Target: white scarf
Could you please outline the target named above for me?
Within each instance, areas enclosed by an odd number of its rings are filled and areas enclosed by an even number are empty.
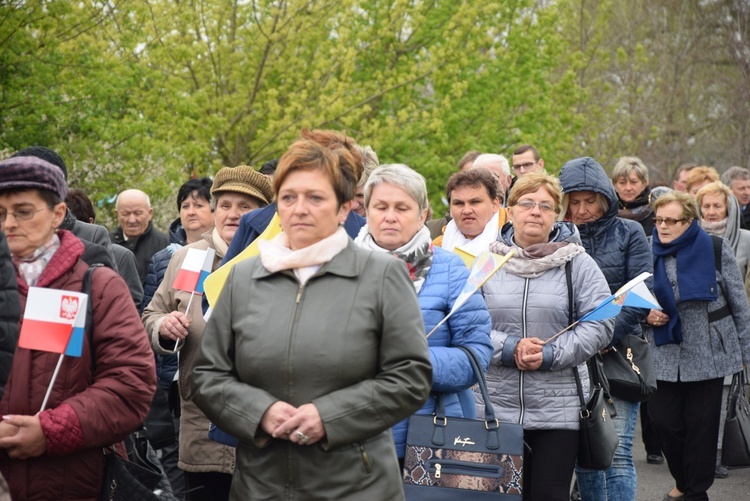
[[[499,211],[497,211],[485,226],[483,232],[470,240],[463,235],[458,228],[454,218],[447,224],[443,238],[442,244],[442,248],[451,252],[458,247],[474,256],[476,256],[482,252],[488,250],[490,243],[496,241],[499,231]]]
[[[261,261],[264,267],[271,272],[292,269],[300,284],[304,285],[310,277],[316,273],[322,264],[326,263],[348,246],[349,238],[343,227],[339,227],[333,234],[309,246],[296,250],[292,250],[287,235],[282,232],[270,240],[260,240],[258,245]]]

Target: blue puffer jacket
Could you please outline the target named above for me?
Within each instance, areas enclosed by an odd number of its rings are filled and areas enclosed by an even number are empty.
[[[458,394],[466,390],[470,396],[472,385],[476,383],[467,355],[456,347],[465,346],[472,348],[479,358],[483,369],[487,368],[493,349],[490,337],[491,320],[482,296],[478,291],[465,302],[428,340],[433,373],[433,383],[431,395],[417,414],[433,414],[438,392],[443,392],[447,416],[458,417],[474,417],[474,408],[469,410],[470,415],[465,416]],[[469,271],[458,256],[435,246],[431,267],[418,295],[426,332],[430,332],[450,311],[456,299],[462,290],[469,275]],[[396,424],[392,430],[399,459],[404,457],[408,419]]]
[[[144,289],[144,296],[141,305],[141,315],[149,303],[162,281],[172,256],[176,250],[186,245],[186,233],[178,217],[169,227],[170,245],[154,254],[149,264]],[[177,355],[160,355],[156,356],[156,367],[159,385],[164,389],[168,389],[173,379],[178,367]]]
[[[644,272],[653,272],[653,261],[649,245],[642,226],[637,222],[617,217],[618,206],[616,193],[608,176],[598,162],[588,156],[569,161],[563,166],[559,178],[564,194],[583,191],[590,191],[601,194],[609,201],[609,208],[598,220],[577,226],[583,246],[602,271],[612,292],[613,293],[630,280]],[[624,335],[631,334],[642,335],[640,321],[648,310],[625,307],[616,318],[614,333],[611,345],[617,343]],[[648,278],[647,285],[652,288],[652,279]]]

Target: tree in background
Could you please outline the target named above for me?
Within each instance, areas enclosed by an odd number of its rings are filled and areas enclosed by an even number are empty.
[[[152,194],[158,225],[163,227],[173,216],[174,190],[190,175],[210,175],[223,165],[260,164],[279,155],[304,127],[341,129],[378,152],[382,162],[406,162],[426,176],[434,208],[440,212],[445,181],[464,152],[470,149],[509,154],[518,143],[537,144],[551,173],[573,156],[593,155],[610,167],[618,156],[637,153],[654,169],[654,178],[666,180],[676,165],[689,160],[724,167],[750,164],[750,147],[747,142],[750,70],[747,2],[740,0],[701,2],[598,0],[500,0],[496,1],[412,0],[79,0],[19,0],[0,2],[0,151],[11,152],[35,143],[58,149],[70,165],[70,183],[86,189],[101,206],[101,220],[112,222],[111,199],[120,189],[137,186]]]

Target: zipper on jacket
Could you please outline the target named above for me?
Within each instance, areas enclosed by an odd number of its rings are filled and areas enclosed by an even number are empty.
[[[527,321],[526,316],[529,285],[529,280],[527,277],[525,280],[522,307],[522,338],[527,338]],[[525,412],[524,397],[524,371],[519,370],[519,402],[520,406],[519,423],[523,424]]]
[[[367,474],[371,473],[372,469],[370,461],[363,442],[359,442],[359,447],[362,457],[365,469]]]
[[[293,339],[294,337],[298,319],[299,305],[304,289],[304,284],[299,284],[298,292],[296,296],[293,314],[293,319],[289,336],[287,349],[286,370],[287,387],[285,393],[288,400],[289,397],[289,391],[293,385],[293,374],[291,362]]]

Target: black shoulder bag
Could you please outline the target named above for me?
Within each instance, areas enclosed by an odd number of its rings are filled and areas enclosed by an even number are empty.
[[[602,470],[610,467],[619,441],[611,416],[605,403],[604,392],[601,382],[604,378],[598,362],[594,360],[590,367],[592,367],[592,376],[589,381],[593,389],[589,398],[586,402],[577,366],[573,368],[574,375],[581,407],[580,412],[579,447],[577,463],[581,468],[596,470]],[[568,290],[569,310],[569,324],[573,323],[574,314],[571,269],[571,264],[569,261],[565,266]]]

